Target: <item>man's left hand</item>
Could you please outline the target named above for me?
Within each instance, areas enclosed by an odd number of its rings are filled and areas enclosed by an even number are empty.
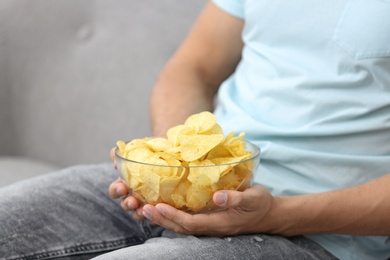
[[[266,217],[271,208],[274,199],[268,190],[258,185],[249,188],[242,192],[226,190],[222,191],[218,191],[214,194],[213,199],[214,203],[225,210],[217,211],[210,213],[194,214],[194,215],[184,212],[166,204],[161,203],[154,206],[148,204],[143,207],[143,215],[153,223],[174,231],[178,233],[197,235],[216,236],[223,236],[247,233],[266,232],[269,228],[266,219]]]

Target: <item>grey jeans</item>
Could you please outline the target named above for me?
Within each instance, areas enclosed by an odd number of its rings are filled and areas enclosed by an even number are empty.
[[[332,255],[317,244],[301,236],[287,238],[260,234],[219,238],[213,237],[199,237],[182,235],[145,222],[140,223],[133,220],[128,212],[123,211],[119,205],[119,200],[113,200],[108,195],[108,185],[118,177],[111,164],[101,164],[99,165],[75,166],[55,173],[42,176],[26,181],[17,183],[0,189],[0,259],[90,259],[95,257],[98,259],[247,259],[335,259]]]

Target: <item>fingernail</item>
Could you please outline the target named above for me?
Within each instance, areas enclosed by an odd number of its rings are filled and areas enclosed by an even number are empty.
[[[135,210],[136,207],[130,202],[128,200],[127,204],[127,208],[128,206],[129,210]]]
[[[124,189],[120,187],[119,187],[117,188],[116,189],[116,193],[119,195],[124,195]]]
[[[156,209],[158,210],[161,215],[164,215],[165,211],[164,208],[159,205],[156,205]]]
[[[152,213],[150,209],[144,207],[143,209],[143,213],[144,217],[145,217],[150,220],[152,219]]]
[[[219,205],[224,205],[227,201],[227,196],[226,192],[217,192],[214,197],[214,202]]]

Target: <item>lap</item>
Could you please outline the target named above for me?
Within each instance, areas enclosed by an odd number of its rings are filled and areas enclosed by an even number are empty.
[[[220,238],[185,236],[151,225],[145,222],[141,225],[132,219],[130,215],[121,209],[118,200],[111,199],[108,195],[108,185],[118,177],[111,164],[93,165],[71,167],[55,173],[11,185],[0,189],[0,229],[3,233],[0,237],[0,255],[7,259],[47,259],[57,257],[61,259],[89,259],[94,256],[99,255],[96,259],[186,259],[334,259],[331,255],[315,243],[303,237],[284,238],[277,236],[255,235],[248,235]]]
[[[31,259],[49,257],[102,252],[144,242],[147,238],[140,228],[137,222],[131,219],[130,215],[122,210],[119,205],[119,201],[112,200],[108,195],[108,185],[118,177],[111,163],[98,165],[78,166],[65,169],[55,173],[42,176],[14,184],[0,189],[0,229],[2,233],[0,240],[0,255],[10,259],[17,256],[31,257]]]

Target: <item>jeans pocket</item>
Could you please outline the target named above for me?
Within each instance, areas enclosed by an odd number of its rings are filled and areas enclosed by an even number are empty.
[[[333,36],[333,40],[342,48],[352,56],[357,59],[375,58],[384,57],[390,57],[390,0],[349,0],[338,23]]]

